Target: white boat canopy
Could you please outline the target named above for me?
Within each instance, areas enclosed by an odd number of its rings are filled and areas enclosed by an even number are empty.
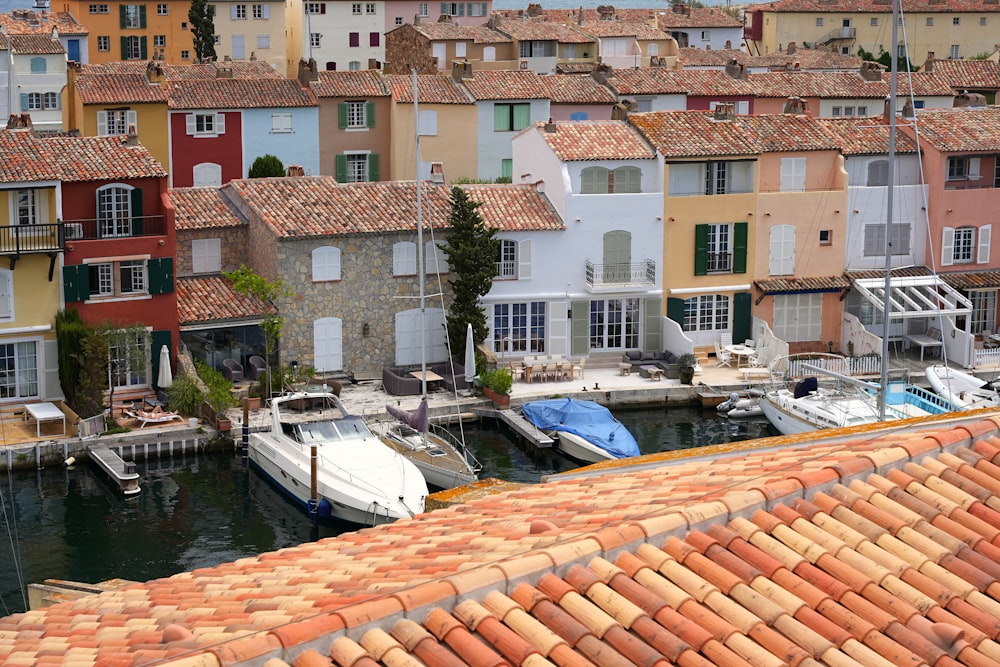
[[[973,308],[971,301],[936,275],[912,277],[890,277],[890,319],[903,319],[924,318],[940,315],[971,315]],[[881,278],[854,279],[854,287],[881,312],[885,310],[885,280]]]

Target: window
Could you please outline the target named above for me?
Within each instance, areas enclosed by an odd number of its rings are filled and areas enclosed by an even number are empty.
[[[37,208],[36,194],[34,189],[18,189],[16,192],[16,219],[19,225],[33,225],[39,223]]]
[[[955,45],[951,45],[950,50],[950,59],[961,59],[960,50],[960,46],[956,44]]]
[[[471,17],[482,17],[487,15],[487,3],[481,2],[472,2],[468,4],[468,15]]]
[[[429,241],[425,243],[424,261],[425,259],[425,274],[445,274],[449,272],[450,268],[442,247],[438,242]]]
[[[0,320],[14,320],[13,281],[14,272],[8,269],[0,269]]]
[[[446,3],[441,3],[441,9],[440,14],[444,15],[459,16],[464,16],[465,4],[464,2],[450,3],[444,2]]]
[[[124,60],[137,60],[144,59],[143,50],[143,46],[145,41],[145,37],[135,36],[122,37],[123,57]]]
[[[370,47],[378,47],[380,44],[380,32],[370,32],[369,37],[369,43]]]
[[[947,180],[979,180],[981,176],[980,171],[980,158],[974,157],[961,156],[948,158],[948,176]]]
[[[753,188],[753,161],[716,162],[715,161],[704,163],[674,163],[669,165],[669,196],[711,195],[733,193],[750,193]]]
[[[968,292],[968,296],[973,305],[971,328],[972,333],[986,331],[992,332],[996,330],[997,290],[973,290]]]
[[[418,110],[418,129],[420,136],[436,136],[438,133],[438,118],[437,111],[433,110]]]
[[[57,93],[52,92],[48,92],[43,94],[43,108],[51,110],[52,109],[60,109],[59,97]]]
[[[234,4],[231,10],[231,18],[235,20],[243,20],[247,19],[247,4]]]
[[[288,113],[272,113],[272,133],[288,133],[292,132],[292,114]]]
[[[769,247],[768,270],[769,275],[794,275],[795,246],[796,238],[796,228],[792,225],[785,224],[772,227],[769,233]]]
[[[42,110],[42,95],[39,93],[29,93],[25,95],[25,102],[22,107],[27,110]]]
[[[409,276],[416,275],[417,248],[415,243],[411,242],[399,242],[393,245],[393,276]]]
[[[822,335],[822,315],[823,293],[801,293],[800,294],[778,295],[774,296],[774,326],[773,331],[775,336],[787,342],[799,342],[820,340]]]
[[[87,264],[89,275],[89,298],[121,296],[147,295],[146,260],[121,260],[123,261],[92,263]]]
[[[701,41],[706,42],[710,41],[711,37],[711,31],[709,30],[702,30],[701,33]]]
[[[728,273],[732,271],[732,227],[728,224],[707,224],[707,273]]]
[[[817,17],[815,21],[815,25],[818,27],[822,27],[824,24],[824,18],[822,17]]]
[[[225,117],[223,113],[193,113],[186,115],[186,134],[194,136],[212,137],[225,134]]]
[[[221,271],[221,239],[217,238],[209,239],[196,239],[192,240],[192,273],[216,273]]]
[[[928,17],[927,16],[925,25],[929,27],[933,26],[934,24],[934,18],[932,17]]]
[[[362,11],[362,4],[360,3],[352,3],[352,14],[355,15],[361,15]]]
[[[321,46],[321,33],[310,33],[310,47],[317,48]]]
[[[132,29],[145,27],[144,22],[145,6],[135,5],[123,5],[121,11],[123,20],[122,27]]]
[[[885,224],[869,224],[864,226],[864,243],[863,252],[864,256],[885,257]],[[891,227],[890,250],[891,255],[909,255],[911,251],[910,244],[911,228],[909,224],[893,223]]]
[[[260,4],[252,4],[252,18],[256,20],[260,20],[265,18],[264,6]]]
[[[365,4],[365,13],[368,15],[374,15],[376,12],[376,4],[370,2]]]
[[[957,16],[956,16],[952,18],[952,25],[955,26],[960,26],[961,22],[961,18]]]
[[[137,128],[137,112],[133,110],[108,110],[97,112],[97,128],[99,136],[116,135],[129,134],[129,128]]]
[[[121,349],[113,345],[108,352],[114,361],[109,366],[109,383],[116,388],[124,388],[143,385],[147,383],[146,378],[149,367],[149,344],[148,337],[144,334],[136,337],[134,341],[129,344],[130,350]],[[133,368],[131,364],[140,359],[138,368]]]
[[[984,16],[979,18],[979,25],[982,26],[986,26],[987,24],[987,18]]]
[[[356,32],[349,32],[349,47],[359,47],[360,43],[360,33]]]
[[[517,242],[509,239],[499,239],[499,256],[497,262],[497,267],[496,278],[508,280],[516,278],[517,258]]]
[[[128,186],[120,186],[112,185],[100,188],[97,193],[98,199],[97,208],[99,233],[102,238],[131,236],[132,232],[132,220],[133,198],[137,203],[137,207],[141,216],[141,190],[136,190]]]
[[[403,17],[398,16],[394,18],[394,25],[396,26],[400,26],[404,24],[404,20]]]
[[[157,8],[157,15],[164,16],[169,14],[168,3],[157,3],[156,10]]]
[[[325,3],[309,2],[311,3],[306,3],[306,14],[325,14]]]
[[[153,45],[156,47],[164,47],[166,40],[166,35],[153,35]]]
[[[314,249],[312,252],[312,276],[313,282],[336,281],[341,280],[341,252],[339,248],[331,246],[323,246]]]
[[[532,302],[504,303],[494,304],[492,314],[492,334],[494,351],[498,353],[502,351],[517,353],[545,353],[546,327],[545,301],[534,301]],[[504,347],[505,340],[508,345]]]
[[[88,7],[88,12],[91,14],[109,14],[109,4],[89,4]]]
[[[496,103],[494,106],[494,132],[501,132],[518,131],[527,127],[530,123],[530,105],[526,103]]]
[[[193,182],[193,187],[204,187],[217,186],[222,184],[222,168],[220,164],[207,162],[195,165],[192,170]]]
[[[45,73],[47,69],[46,59],[42,57],[33,57],[30,61],[30,73]]]
[[[428,3],[419,3],[418,8],[418,15],[422,17],[427,17],[429,14],[429,10]]]
[[[361,65],[360,61],[350,61],[348,64],[348,71],[360,71]]]
[[[110,36],[98,36],[97,41],[98,47],[98,51],[105,52],[110,52]]]
[[[624,166],[612,170],[602,167],[585,167],[581,172],[581,194],[635,193],[641,192],[641,170],[637,167]]]
[[[190,59],[190,54],[189,50],[181,50],[180,55],[180,56],[182,60],[186,60]]]
[[[337,155],[335,159],[335,170],[337,183],[354,182],[373,182],[379,180],[379,166],[378,155],[364,152],[358,153],[348,153]]]
[[[681,328],[687,332],[729,330],[729,297],[722,295],[703,295],[684,300],[684,316]]]
[[[942,265],[977,263],[983,264],[989,262],[991,241],[991,225],[984,225],[978,228],[970,226],[955,228],[943,227],[942,244]]]
[[[639,347],[640,304],[638,297],[590,301],[589,344],[591,350],[623,349]]]
[[[512,159],[501,159],[501,171],[500,178],[507,180],[503,181],[508,183],[512,182],[513,172],[513,163]]]
[[[20,341],[22,342],[7,343],[0,345],[0,399],[30,398],[39,396],[38,345],[38,341]]]
[[[374,109],[374,103],[361,100],[354,100],[341,103],[338,106],[338,124],[341,129],[358,130],[371,128],[375,126]]]
[[[266,49],[270,48],[270,34],[257,34],[256,41],[257,49]]]
[[[781,158],[780,165],[780,192],[805,192],[806,158],[802,157],[794,158]]]
[[[871,162],[867,165],[867,178],[866,185],[870,187],[884,187],[888,185],[888,160],[879,159]]]
[[[872,17],[870,20],[870,26],[875,27],[879,26],[879,19],[876,17]]]
[[[746,273],[747,235],[748,226],[746,222],[732,223],[700,224],[695,226],[694,275],[706,275],[712,273]]]
[[[832,245],[832,230],[820,230],[819,235],[819,245]]]

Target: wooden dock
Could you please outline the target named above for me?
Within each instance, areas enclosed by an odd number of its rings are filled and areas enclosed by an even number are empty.
[[[140,492],[139,481],[139,476],[135,469],[135,463],[127,462],[105,445],[93,445],[88,448],[88,454],[98,465],[112,481],[118,484],[123,494],[130,496]]]
[[[538,448],[550,448],[554,446],[554,440],[539,429],[519,414],[509,409],[499,410],[488,408],[478,407],[471,410],[478,416],[502,420],[523,438]]]

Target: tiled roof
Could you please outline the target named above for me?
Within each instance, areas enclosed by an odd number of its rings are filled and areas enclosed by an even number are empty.
[[[327,176],[236,180],[228,183],[235,196],[241,198],[251,214],[258,216],[279,238],[304,238],[416,230],[417,210],[415,182],[401,181],[337,184],[334,178]],[[551,211],[544,197],[528,186],[497,186],[497,191],[480,186],[490,197],[490,205],[479,210],[487,227],[506,229],[515,222],[510,218],[515,211],[525,219],[516,221],[515,229],[536,228],[527,225],[539,225],[541,229],[561,229],[561,222],[553,211],[548,218],[541,214],[542,208]],[[449,186],[423,183],[421,204],[423,225],[427,228],[446,229],[451,211]]]
[[[652,68],[614,69],[606,82],[618,95],[681,94],[696,96],[753,96],[757,89],[751,81],[735,79],[720,70],[675,70],[656,67]]]
[[[785,68],[790,69],[819,70],[860,70],[862,59],[856,56],[823,49],[815,49],[797,48],[794,53],[780,52],[749,57],[747,63],[748,67],[767,67],[771,69]]]
[[[686,15],[659,8],[625,8],[614,6],[614,20],[625,22],[637,22],[648,23],[654,20],[660,30],[669,33],[671,28],[700,27],[739,28],[743,24],[736,18],[727,14],[720,7],[687,7],[690,14]],[[574,24],[578,22],[579,9],[545,9],[542,13],[548,20]],[[584,25],[589,25],[602,20],[599,13],[595,8],[583,9]],[[502,10],[504,16],[516,16],[519,10]]]
[[[706,49],[691,47],[680,47],[678,61],[685,67],[705,67],[710,66],[723,67],[733,60],[748,66],[753,59],[748,53],[738,49]]]
[[[1000,151],[1000,134],[997,130],[1000,125],[1000,107],[991,106],[978,108],[962,108],[951,110],[932,111],[918,110],[917,115],[917,125],[922,141],[928,142],[941,152]]]
[[[560,231],[564,229],[564,224],[546,196],[538,191],[534,185],[526,184],[468,184],[460,186],[469,194],[471,199],[481,204],[477,211],[489,227],[494,227],[501,231]]]
[[[737,115],[731,120],[715,120],[713,112],[695,111],[653,112],[630,114],[629,121],[666,157],[685,157],[755,155],[766,152],[837,150],[837,144],[831,135],[813,118],[808,116],[779,114],[755,116]]]
[[[546,88],[540,83],[538,74],[530,70],[498,70],[475,72],[471,78],[463,79],[463,84],[475,100],[546,99],[547,95]]]
[[[597,67],[597,63],[591,62],[560,62],[556,64],[556,72],[560,74],[588,74],[593,71]]]
[[[433,104],[474,104],[473,100],[465,89],[457,84],[451,77],[435,75],[417,75],[417,91],[420,103]],[[413,81],[410,75],[385,75],[385,82],[386,86],[396,103],[413,104]]]
[[[165,103],[169,94],[164,86],[149,83],[144,73],[116,74],[88,74],[79,77],[75,83],[82,104]]]
[[[977,289],[1000,288],[1000,270],[994,270],[990,271],[966,272],[942,273],[938,274],[944,281],[953,287],[960,290]]]
[[[5,130],[0,133],[0,183],[15,183],[45,180],[80,181],[138,178],[165,177],[167,173],[142,144],[127,145],[123,136],[89,137],[35,137],[30,131],[16,130]]]
[[[576,121],[556,122],[551,124],[556,130],[549,132],[545,123],[536,124],[535,129],[559,159],[565,161],[602,160],[654,159],[656,155],[654,150],[631,125],[623,121],[609,120],[607,121]]]
[[[60,41],[49,36],[41,34],[11,34],[8,37],[10,47],[14,54],[33,54],[37,55],[62,54],[66,52]]]
[[[171,80],[166,83],[169,108],[175,110],[195,109],[270,108],[283,108],[317,106],[318,102],[310,90],[302,88],[295,80],[282,78],[270,79],[237,79],[186,80]]]
[[[669,34],[642,21],[604,20],[592,20],[579,24],[573,24],[579,29],[588,34],[603,38],[608,37],[634,37],[638,40],[661,40],[672,39]]]
[[[333,665],[337,667],[491,665],[765,667],[821,665],[983,667],[1000,663],[1000,508],[1000,416],[981,414],[909,428],[855,430],[842,437],[800,436],[649,456],[632,468],[615,461],[574,476],[566,476],[384,525],[70,601],[0,619],[0,658],[9,664],[51,664],[70,660],[77,665],[158,664],[247,667],[251,665]]]
[[[852,282],[848,277],[842,275],[803,277],[791,276],[758,280],[754,282],[755,287],[764,294],[826,291],[841,290],[851,286]]]
[[[866,81],[859,72],[843,71],[797,71],[750,73],[749,79],[755,90],[758,97],[780,98],[792,96],[827,98],[869,98],[886,99],[890,93],[890,81],[886,74],[881,81]],[[934,75],[915,73],[908,80],[912,82],[912,91],[914,95],[952,96],[953,92],[947,82]],[[909,92],[911,88],[906,80],[900,79],[900,93]],[[875,112],[881,112],[880,106]]]
[[[261,317],[274,310],[255,297],[242,294],[234,290],[232,282],[221,276],[202,276],[200,277],[178,277],[176,281],[178,320],[181,325],[185,325],[238,320],[254,320]]]
[[[21,10],[25,19],[20,19],[11,12],[0,14],[0,24],[9,35],[18,34],[39,34],[51,37],[53,28],[57,29],[60,36],[81,36],[89,34],[87,28],[81,24],[68,12],[49,12],[43,13]]]
[[[546,91],[546,95],[553,104],[614,104],[618,101],[608,88],[600,84],[590,76],[568,75],[560,74],[558,75],[544,75],[539,78],[540,83]]]
[[[164,79],[188,79],[209,80],[219,78],[220,69],[228,69],[235,79],[285,79],[282,75],[265,62],[258,61],[238,60],[213,63],[182,65],[173,65],[163,61],[152,61],[162,72]],[[112,61],[107,63],[89,64],[81,66],[81,75],[106,74],[145,74],[151,61]]]
[[[468,26],[456,24],[449,22],[423,22],[413,28],[431,41],[471,41],[478,44],[487,44],[508,43],[512,41],[511,37],[495,30],[491,29],[484,25],[476,26]]]
[[[376,70],[348,71],[339,71],[319,70],[318,75],[318,80],[311,82],[310,86],[315,95],[319,98],[338,97],[359,97],[364,98],[385,97],[389,95],[389,91],[380,73]]]
[[[1000,89],[1000,65],[997,61],[987,60],[935,60],[933,64],[933,73],[940,79],[946,82],[955,90],[961,90],[973,88]]]
[[[242,226],[246,223],[236,210],[230,205],[221,188],[215,187],[194,187],[190,188],[177,188],[169,190],[169,198],[176,211],[176,222],[175,226],[178,231]]]
[[[892,14],[892,4],[881,0],[786,0],[776,0],[778,1],[754,6],[753,11],[832,13],[869,13]],[[1000,5],[995,5],[979,0],[900,0],[901,11],[904,15],[922,13],[952,13],[959,12],[990,13],[1000,11]]]
[[[519,18],[499,17],[495,24],[497,30],[519,41],[556,41],[560,43],[586,44],[594,42],[594,38],[561,23],[550,21],[546,17],[536,18]]]
[[[836,138],[841,151],[845,155],[887,155],[889,150],[888,142],[890,133],[888,125],[882,123],[880,116],[875,118],[820,118],[816,120]],[[898,154],[916,153],[916,145],[910,137],[897,128],[895,149]]]

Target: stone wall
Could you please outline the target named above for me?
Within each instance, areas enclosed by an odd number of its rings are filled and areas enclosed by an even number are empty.
[[[192,268],[192,241],[196,239],[208,239],[217,238],[221,239],[221,271],[234,271],[247,261],[247,227],[234,227],[191,230],[178,230],[176,234],[177,238],[177,248],[175,262],[175,273],[178,277],[194,275]]]
[[[414,67],[418,74],[434,74],[438,72],[431,54],[431,46],[430,41],[410,24],[406,24],[386,33],[386,60],[383,67],[386,74],[410,74]]]

